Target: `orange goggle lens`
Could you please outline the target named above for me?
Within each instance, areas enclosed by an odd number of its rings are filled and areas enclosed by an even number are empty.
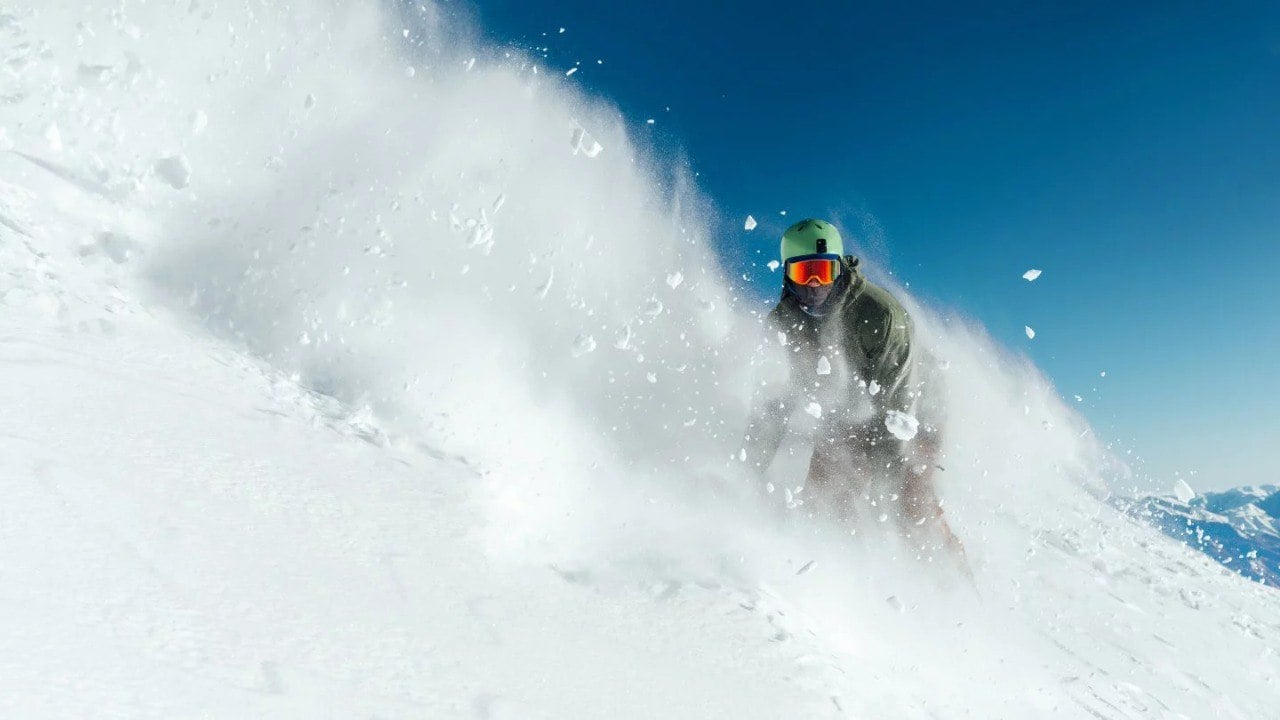
[[[838,273],[839,260],[831,259],[810,259],[787,263],[786,275],[791,282],[801,285],[806,285],[815,277],[821,285],[828,285],[833,283]]]

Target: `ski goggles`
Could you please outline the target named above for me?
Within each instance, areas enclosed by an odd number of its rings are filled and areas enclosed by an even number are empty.
[[[788,260],[786,264],[786,278],[797,285],[807,285],[811,280],[816,279],[820,285],[828,285],[833,283],[839,274],[840,264],[840,256],[824,254],[820,255],[804,256]]]

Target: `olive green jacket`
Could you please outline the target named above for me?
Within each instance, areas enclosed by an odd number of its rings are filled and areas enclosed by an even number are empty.
[[[796,298],[787,292],[766,319],[769,327],[786,346],[790,362],[790,381],[782,386],[766,387],[756,397],[747,434],[746,451],[753,466],[762,469],[770,464],[784,436],[788,418],[805,396],[807,389],[817,387],[811,398],[825,408],[852,405],[856,399],[865,409],[856,422],[829,412],[823,416],[823,429],[834,436],[852,436],[858,424],[863,436],[894,443],[883,431],[885,414],[890,410],[913,413],[915,393],[912,387],[912,323],[905,309],[889,292],[867,280],[862,274],[856,258],[847,255],[843,264],[846,277],[836,292],[842,294],[828,301],[833,307],[819,318],[805,313]],[[853,376],[848,381],[829,390],[822,387],[823,378],[814,374],[825,356],[828,364]],[[846,397],[832,397],[833,392]]]

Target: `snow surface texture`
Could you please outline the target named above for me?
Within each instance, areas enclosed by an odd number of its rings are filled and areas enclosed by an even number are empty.
[[[1273,590],[1251,583],[1101,502],[1107,480],[1121,473],[1038,372],[971,327],[906,300],[948,379],[942,496],[975,568],[977,593],[872,526],[850,534],[809,515],[799,473],[780,462],[765,493],[737,459],[764,310],[721,275],[705,237],[703,202],[683,177],[632,145],[613,108],[576,90],[563,74],[467,40],[476,35],[429,4],[396,7],[311,0],[290,4],[210,1],[119,5],[21,3],[1,9],[0,164],[0,485],[6,499],[0,517],[0,717],[312,717],[639,718],[663,717],[1048,718],[1268,717],[1279,690],[1280,613]]]

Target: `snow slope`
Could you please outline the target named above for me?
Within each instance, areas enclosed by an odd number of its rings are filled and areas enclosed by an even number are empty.
[[[593,591],[589,573],[498,559],[485,552],[477,467],[394,443],[346,406],[301,388],[261,363],[141,303],[111,280],[127,266],[74,244],[108,210],[89,197],[37,168],[4,159],[7,219],[22,218],[21,231],[3,229],[3,328],[0,332],[1,417],[0,604],[0,715],[7,717],[656,717],[677,709],[692,716],[785,715],[814,702],[793,662],[798,650],[776,641],[776,617],[736,606],[754,595],[672,581]]]
[[[288,8],[250,1],[60,7],[31,3],[0,11],[0,150],[0,486],[7,501],[0,512],[0,715],[19,717],[471,717],[1268,718],[1280,689],[1280,604],[1274,590],[1250,583],[1105,504],[1106,483],[1122,472],[1038,372],[965,322],[912,303],[922,334],[940,360],[951,415],[941,492],[975,565],[977,592],[872,526],[852,535],[809,515],[795,480],[805,447],[775,469],[776,493],[759,491],[736,458],[763,310],[716,266],[701,200],[679,172],[632,145],[615,111],[532,60],[477,45],[470,28],[431,5],[306,2]]]

